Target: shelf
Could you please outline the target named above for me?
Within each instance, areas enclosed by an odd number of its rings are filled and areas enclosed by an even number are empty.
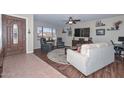
[[[100,25],[102,26],[94,26],[97,27],[105,27],[105,25]]]
[[[115,30],[117,29],[112,30],[110,29],[108,30],[107,28],[107,31],[117,31],[121,29]]]

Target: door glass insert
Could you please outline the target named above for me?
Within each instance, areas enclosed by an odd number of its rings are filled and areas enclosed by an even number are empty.
[[[19,31],[18,26],[17,24],[13,24],[13,44],[18,44],[18,29]]]

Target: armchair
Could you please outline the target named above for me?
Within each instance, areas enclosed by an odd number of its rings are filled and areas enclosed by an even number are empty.
[[[115,54],[116,55],[120,56],[121,54],[122,48],[118,46],[116,46],[116,44],[111,40],[112,45],[114,46]]]
[[[57,40],[57,48],[63,48],[64,46],[64,42],[63,42],[61,37],[58,37]]]
[[[41,47],[41,51],[48,52],[52,50],[54,46],[53,45],[52,43],[47,43],[45,38],[41,38],[40,41]]]

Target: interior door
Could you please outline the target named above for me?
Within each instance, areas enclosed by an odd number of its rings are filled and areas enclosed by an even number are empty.
[[[2,20],[3,34],[3,38],[5,50],[5,55],[10,55],[24,53],[26,52],[26,20],[24,19],[11,16],[6,15],[2,15]]]

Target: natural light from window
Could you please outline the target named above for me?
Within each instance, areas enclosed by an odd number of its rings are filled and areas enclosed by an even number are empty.
[[[39,27],[38,26],[37,31],[38,38],[42,38],[40,37],[46,38],[46,40],[55,40],[56,38],[56,29],[54,28],[45,27],[41,26],[43,27]]]

